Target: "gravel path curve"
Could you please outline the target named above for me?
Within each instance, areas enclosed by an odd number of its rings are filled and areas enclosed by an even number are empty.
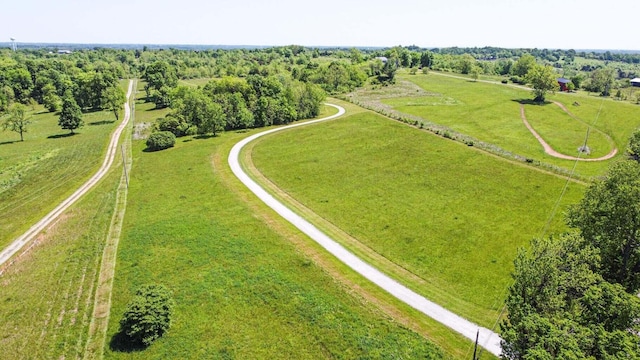
[[[525,108],[522,103],[520,106],[521,119],[527,128],[544,148],[545,153],[551,156],[562,159],[582,161],[589,162],[602,161],[610,159],[614,157],[617,153],[618,149],[614,147],[612,151],[606,155],[602,157],[596,158],[584,158],[567,155],[558,152],[551,147],[532,127],[527,120],[525,113]],[[576,118],[568,111],[565,106],[557,102],[553,102],[574,119]]]
[[[0,252],[0,266],[6,263],[12,256],[18,252],[38,234],[57,218],[61,214],[72,205],[101,180],[108,171],[114,160],[120,135],[128,123],[130,116],[130,109],[127,101],[124,106],[124,118],[113,134],[103,163],[99,170],[85,183],[77,190],[43,218],[34,225],[25,233],[12,242],[12,243]],[[129,99],[133,89],[133,80],[130,80],[126,97]]]
[[[277,200],[248,176],[243,170],[239,161],[239,155],[243,147],[255,139],[278,131],[311,124],[336,118],[346,113],[343,107],[331,104],[326,104],[340,110],[337,114],[321,119],[276,128],[252,135],[234,145],[228,157],[228,162],[235,176],[261,200],[280,215],[303,232],[344,263],[360,274],[403,302],[475,342],[477,332],[479,331],[479,344],[494,355],[501,356],[501,339],[499,335],[490,330],[479,326],[455,314],[421,296],[357,257],[306,220]]]

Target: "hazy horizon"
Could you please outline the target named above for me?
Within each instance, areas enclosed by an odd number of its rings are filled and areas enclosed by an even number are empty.
[[[113,0],[109,2],[82,2],[78,0],[60,0],[54,3],[42,0],[22,0],[4,5],[7,16],[0,23],[0,39],[8,42],[12,36],[19,43],[192,45],[269,47],[295,44],[310,47],[385,47],[414,45],[425,48],[462,47],[476,47],[621,50],[640,50],[636,26],[630,15],[640,12],[640,1],[620,0],[608,3],[592,0],[538,0],[534,1],[490,0],[483,2],[467,0],[451,0],[444,2],[413,0],[398,0],[392,3],[380,0],[352,1],[327,0],[319,4],[288,0],[283,0],[276,5],[256,0],[220,0],[212,2],[201,0],[182,0],[178,6],[170,0]]]

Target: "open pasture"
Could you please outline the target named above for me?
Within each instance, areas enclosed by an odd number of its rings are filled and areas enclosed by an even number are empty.
[[[587,145],[594,150],[588,157],[593,158],[609,153],[614,145],[622,154],[629,136],[640,123],[640,106],[597,97],[562,93],[548,96],[549,100],[561,102],[578,120],[574,119],[553,104],[537,105],[528,104],[532,96],[530,91],[514,87],[453,78],[431,73],[427,75],[401,75],[397,78],[400,84],[373,91],[363,90],[354,93],[354,97],[361,103],[377,104],[393,111],[420,117],[430,122],[446,126],[456,132],[471,136],[483,142],[495,145],[509,152],[566,169],[573,168],[573,161],[557,159],[544,153],[543,148],[526,128],[520,117],[520,103],[524,102],[527,116],[531,123],[556,150],[573,156],[577,155],[577,147],[583,144],[589,126],[593,126]],[[610,161],[577,164],[577,172],[585,178],[602,174],[609,165]],[[398,96],[397,86],[407,87],[406,82],[413,84],[415,91],[401,91],[402,96]],[[613,145],[607,137],[613,139]]]
[[[533,237],[541,236],[565,183],[565,179],[492,156],[475,149],[396,122],[367,111],[329,122],[272,135],[258,142],[252,153],[254,164],[268,178],[288,194],[377,253],[422,279],[416,291],[459,314],[489,328],[493,326],[501,310],[517,248],[526,245]],[[565,230],[562,213],[566,205],[580,200],[583,185],[571,183],[552,221],[546,235]]]
[[[246,136],[246,132],[228,133],[212,138],[180,138],[174,148],[158,152],[143,152],[144,141],[134,142],[133,161],[126,218],[120,241],[106,358],[304,358],[362,357],[383,358],[440,358],[440,351],[421,336],[403,327],[332,278],[311,259],[300,251],[290,237],[281,236],[282,231],[291,234],[290,227],[279,224],[253,201],[247,202],[247,192],[231,174],[226,163],[226,156],[233,143]],[[162,283],[172,290],[177,304],[173,325],[165,336],[145,350],[132,352],[117,339],[118,321],[137,286],[150,282]],[[456,336],[447,335],[454,353],[463,347]]]

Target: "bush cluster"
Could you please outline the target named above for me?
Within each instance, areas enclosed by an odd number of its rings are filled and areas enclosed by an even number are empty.
[[[175,145],[176,137],[172,132],[168,131],[159,131],[151,134],[146,142],[147,148],[152,151],[156,151],[166,149]]]
[[[169,329],[173,312],[174,302],[171,296],[171,293],[164,285],[153,284],[140,287],[136,292],[135,296],[128,305],[120,322],[120,331],[127,336],[132,343],[145,346],[149,346],[154,341],[160,337]]]

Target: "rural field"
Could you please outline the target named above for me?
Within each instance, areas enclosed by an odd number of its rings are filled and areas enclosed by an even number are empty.
[[[0,49],[0,119],[5,127],[24,103],[31,121],[23,143],[15,132],[0,131],[0,250],[4,248],[83,184],[101,166],[109,139],[119,123],[112,111],[122,107],[126,77],[138,78],[131,121],[120,141],[114,164],[103,179],[0,270],[0,349],[14,358],[200,359],[342,358],[383,359],[493,359],[500,350],[496,339],[507,339],[513,316],[510,287],[518,282],[518,258],[537,246],[533,239],[551,238],[550,244],[567,231],[568,206],[580,202],[590,185],[602,179],[613,165],[633,157],[626,154],[629,138],[640,125],[640,107],[635,102],[633,55],[618,57],[616,73],[592,52],[574,62],[571,51],[538,52],[526,71],[547,70],[555,89],[560,64],[582,76],[583,88],[574,93],[548,93],[544,104],[532,101],[531,89],[513,83],[531,79],[516,71],[523,52],[487,48],[435,50],[396,47],[383,50],[311,49],[297,46],[257,49],[151,50],[147,49],[96,49],[57,54],[42,49],[22,53]],[[322,102],[342,106],[347,112],[338,118],[270,134],[248,144],[240,154],[241,167],[270,194],[360,258],[414,292],[472,323],[495,332],[493,342],[476,357],[473,341],[415,309],[369,282],[259,200],[233,173],[228,162],[233,145],[267,128],[334,115],[337,109]],[[170,330],[145,347],[120,327],[139,289],[150,283],[167,287],[175,304]],[[45,111],[57,102],[63,109],[73,102],[85,124],[72,135],[57,124],[62,112]],[[608,305],[608,295],[634,294],[593,275],[595,291],[611,291],[595,300]],[[600,266],[594,249],[581,269]],[[156,149],[146,140],[155,134],[165,141]],[[602,96],[597,81],[609,75],[601,89],[619,92]],[[578,161],[557,156],[579,157]]]
[[[106,358],[199,358],[206,355],[216,358],[313,358],[321,357],[441,358],[441,351],[421,336],[391,318],[355,291],[347,287],[353,280],[336,281],[332,276],[341,267],[333,263],[328,269],[318,266],[325,256],[250,197],[226,167],[226,154],[234,143],[248,134],[241,132],[229,132],[219,137],[180,140],[174,148],[160,152],[144,152],[144,141],[134,141],[133,162],[126,217],[120,242]],[[143,352],[132,351],[118,341],[118,321],[133,291],[144,283],[161,283],[172,289],[177,306],[174,324],[167,335]],[[444,351],[455,357],[467,349],[463,341],[445,329],[438,332],[454,345]],[[138,104],[136,120],[140,123],[142,114],[153,112]]]
[[[366,247],[420,278],[412,284],[416,291],[454,311],[490,329],[498,319],[502,306],[516,249],[527,244],[533,237],[542,236],[545,225],[566,182],[564,178],[512,163],[466,146],[402,124],[368,111],[362,111],[334,121],[269,136],[253,148],[252,157],[256,168],[286,193],[359,241]],[[564,229],[562,211],[566,205],[577,202],[582,195],[583,185],[571,182],[556,214],[550,224],[550,234]]]
[[[84,115],[85,125],[72,136],[58,126],[58,115],[46,111],[38,105],[33,113],[32,123],[25,135],[25,141],[20,143],[18,134],[6,131],[0,132],[0,211],[3,215],[0,219],[0,248],[4,248],[14,239],[23,233],[64,199],[70,195],[99,168],[108,144],[109,136],[117,125],[113,113],[106,111],[91,112]],[[123,90],[127,82],[121,82]]]
[[[557,159],[544,153],[542,147],[523,125],[520,116],[520,107],[523,102],[527,120],[553,148],[566,155],[577,156],[579,147],[584,144],[588,126],[592,127],[587,141],[592,153],[585,158],[595,158],[606,155],[615,147],[619,150],[619,156],[623,153],[630,135],[638,124],[630,120],[640,117],[640,109],[637,105],[591,96],[560,93],[550,96],[548,100],[562,103],[577,119],[573,118],[554,104],[536,105],[530,103],[531,91],[516,87],[478,82],[431,73],[427,75],[403,75],[399,77],[399,85],[374,89],[366,88],[347,95],[355,101],[370,107],[412,115],[469,136],[486,143],[498,146],[502,150],[567,170],[573,167],[573,161]],[[600,175],[608,168],[610,161],[595,162],[579,162],[576,167],[577,175],[587,178]]]

